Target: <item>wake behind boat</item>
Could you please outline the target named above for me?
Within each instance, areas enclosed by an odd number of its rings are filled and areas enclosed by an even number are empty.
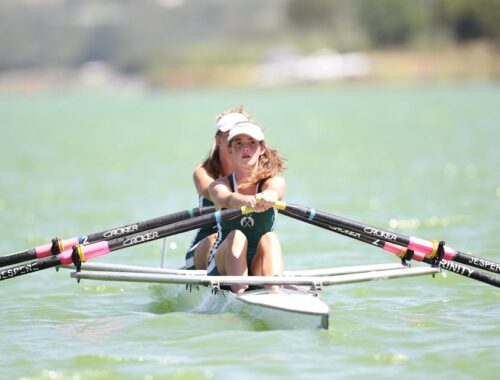
[[[286,271],[283,276],[207,276],[205,271],[199,271],[110,264],[87,263],[82,265],[82,270],[71,274],[72,278],[90,280],[136,282],[182,285],[184,290],[176,289],[175,294],[183,298],[183,304],[188,304],[191,311],[208,313],[225,312],[241,312],[264,322],[269,329],[318,328],[327,329],[329,324],[330,307],[320,299],[320,292],[323,287],[350,283],[433,274],[439,272],[438,268],[426,267],[412,268],[398,264],[381,264],[299,271]],[[232,293],[224,288],[234,284],[246,284],[255,288],[240,294]]]

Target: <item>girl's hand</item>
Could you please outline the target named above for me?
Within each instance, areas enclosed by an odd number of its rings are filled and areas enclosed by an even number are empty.
[[[274,190],[270,189],[266,189],[268,190],[265,190],[261,193],[257,194],[257,198],[262,200],[266,202],[270,202],[274,204],[276,202],[279,200],[278,197],[278,192]]]
[[[256,209],[258,206],[258,202],[255,196],[251,195],[246,195],[245,197],[244,195],[244,200],[245,206],[249,207],[256,211]]]
[[[257,212],[262,212],[274,207],[274,205],[278,200],[278,194],[276,191],[272,190],[266,190],[261,193],[260,193],[255,196],[257,205],[253,208]]]

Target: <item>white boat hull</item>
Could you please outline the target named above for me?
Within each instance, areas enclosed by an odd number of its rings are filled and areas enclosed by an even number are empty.
[[[159,296],[163,298],[174,299],[176,307],[184,311],[211,314],[229,312],[242,313],[262,322],[267,328],[284,330],[291,329],[315,329],[319,328],[328,329],[330,308],[320,298],[318,294],[307,287],[299,287],[289,286],[273,290],[265,288],[247,291],[241,294],[235,294],[226,290],[220,290],[214,291],[205,286],[194,286],[186,288],[183,284],[163,288]]]
[[[274,329],[319,328],[328,329],[330,308],[319,297],[318,293],[311,291],[307,288],[291,287],[287,287],[270,293],[267,289],[263,289],[246,292],[235,297],[241,302],[245,304],[245,312],[254,317],[263,320],[268,327]]]

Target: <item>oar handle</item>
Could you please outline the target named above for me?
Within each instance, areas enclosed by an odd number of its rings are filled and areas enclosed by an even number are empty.
[[[273,208],[280,210],[282,210],[286,209],[287,203],[283,201],[277,201],[273,203]],[[250,213],[254,211],[251,207],[247,206],[243,206],[245,207],[242,207],[242,214],[245,214]],[[256,195],[256,200],[258,201],[262,199],[262,197],[261,193],[260,193]]]
[[[279,210],[285,209],[286,207],[286,203],[281,201],[278,201],[274,203],[273,207]],[[254,210],[252,207],[248,206],[245,206],[241,207],[241,212],[243,215],[254,212]]]
[[[275,201],[274,208],[275,208],[279,210],[285,210],[287,206],[287,203],[283,201],[277,201],[276,203]]]

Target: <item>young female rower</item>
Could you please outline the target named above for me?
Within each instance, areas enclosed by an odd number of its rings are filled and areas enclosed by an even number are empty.
[[[251,206],[255,212],[235,219],[219,223],[217,240],[210,254],[207,271],[209,275],[260,275],[264,276],[281,275],[284,267],[280,243],[277,236],[272,232],[276,216],[273,206],[275,202],[283,198],[286,185],[284,178],[278,175],[284,168],[284,161],[277,152],[266,145],[263,133],[259,126],[250,122],[240,122],[230,130],[228,138],[228,148],[233,160],[233,174],[215,180],[209,187],[209,195],[217,208],[236,208],[244,206]],[[245,285],[232,285],[231,290],[237,293],[243,292],[249,286]]]
[[[232,159],[228,149],[227,140],[229,131],[236,123],[251,120],[251,115],[241,107],[225,111],[218,116],[216,120],[215,127],[216,131],[212,148],[205,160],[195,168],[193,175],[193,180],[199,196],[199,201],[200,207],[212,206],[213,202],[209,199],[208,189],[212,182],[219,177],[225,176],[233,171]],[[199,229],[191,243],[186,254],[185,261],[185,269],[206,269],[208,256],[217,236],[217,225],[213,224]]]

